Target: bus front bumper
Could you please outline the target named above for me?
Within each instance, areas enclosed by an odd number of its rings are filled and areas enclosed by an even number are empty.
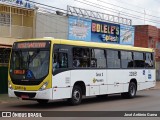
[[[8,88],[8,96],[11,97],[16,97],[24,99],[32,99],[30,100],[34,99],[32,100],[37,99],[43,99],[52,100],[52,88],[41,91],[19,91]]]

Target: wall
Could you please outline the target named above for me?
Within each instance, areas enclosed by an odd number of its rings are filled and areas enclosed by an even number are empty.
[[[134,46],[139,47],[153,48],[156,50],[154,51],[158,51],[156,49],[160,49],[159,47],[160,47],[160,45],[158,46],[159,45],[155,45],[160,41],[160,29],[154,26],[146,25],[138,25],[136,26],[135,27],[135,37]],[[160,57],[160,54],[156,53],[156,58]]]
[[[155,51],[156,68],[156,79],[159,80],[160,80],[160,29],[154,26],[146,25],[139,25],[135,26],[135,37],[134,46],[139,47],[153,48]]]
[[[139,47],[146,47],[147,49],[148,45],[148,26],[142,25],[144,26],[138,25],[140,26],[135,26],[135,35],[134,46]]]
[[[10,46],[18,39],[33,38],[34,36],[34,29],[35,13],[34,9],[29,9],[13,6],[8,5],[4,4],[0,4],[0,93],[7,93],[8,77],[7,73],[8,71],[8,62],[10,54],[11,49],[10,48],[6,49],[3,45],[10,45]]]
[[[60,16],[55,14],[43,13],[39,12],[37,13],[36,22],[36,36],[37,38],[46,37],[52,37],[62,39],[67,39],[68,35],[68,17],[66,16]]]
[[[35,11],[32,9],[18,8],[18,7],[6,5],[4,4],[0,4],[0,18],[1,16],[0,23],[0,44],[7,44],[11,45],[15,41],[18,39],[33,38],[34,36],[34,29]]]

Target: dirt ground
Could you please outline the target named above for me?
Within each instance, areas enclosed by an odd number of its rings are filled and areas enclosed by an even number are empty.
[[[157,81],[156,84],[157,85],[153,88],[150,89],[160,89],[160,81]]]

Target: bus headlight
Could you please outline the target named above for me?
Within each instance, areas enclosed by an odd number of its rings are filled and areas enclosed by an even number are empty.
[[[10,88],[12,90],[13,89],[11,84],[12,83],[8,82],[8,88]]]
[[[40,91],[45,90],[48,85],[48,82],[45,82],[41,87],[39,90]]]

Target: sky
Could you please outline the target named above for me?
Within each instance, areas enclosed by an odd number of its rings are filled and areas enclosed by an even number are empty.
[[[33,0],[36,2],[55,7],[65,9],[67,9],[67,5],[91,10],[113,15],[126,18],[132,20],[132,25],[149,25],[158,26],[156,27],[160,28],[160,0]]]

